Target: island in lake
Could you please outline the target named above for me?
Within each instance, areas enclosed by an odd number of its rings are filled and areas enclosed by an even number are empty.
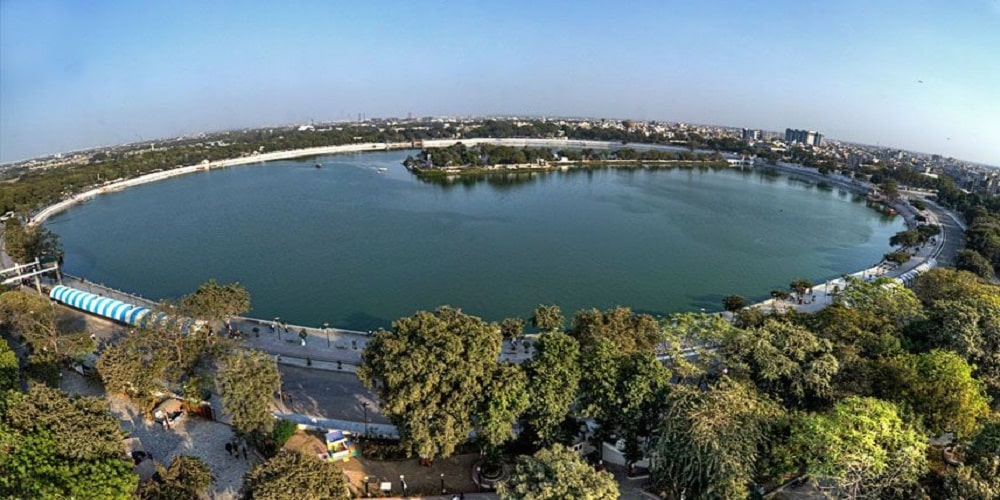
[[[423,149],[416,157],[409,156],[402,162],[405,167],[418,176],[432,177],[450,175],[476,175],[514,171],[522,172],[549,171],[583,166],[588,167],[615,166],[621,167],[648,166],[687,167],[725,167],[731,164],[718,152],[706,152],[655,150],[638,150],[630,148],[604,149],[583,148],[575,149],[558,149],[543,147],[518,147],[483,143],[469,146],[459,142],[450,146]]]

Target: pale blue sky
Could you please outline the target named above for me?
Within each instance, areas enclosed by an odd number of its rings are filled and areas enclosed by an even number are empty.
[[[997,0],[913,1],[700,1],[548,2],[544,1],[182,2],[1,0],[0,5],[0,162],[74,149],[222,129],[333,120],[366,116],[522,114],[656,119],[782,130],[786,127],[816,129],[833,138],[936,153],[1000,165],[1000,4]]]

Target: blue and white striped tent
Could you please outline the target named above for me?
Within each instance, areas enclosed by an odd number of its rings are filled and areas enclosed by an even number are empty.
[[[152,311],[148,308],[137,306],[106,297],[101,296],[67,287],[59,284],[51,290],[49,297],[62,303],[87,312],[101,316],[132,326],[143,326],[143,321]]]

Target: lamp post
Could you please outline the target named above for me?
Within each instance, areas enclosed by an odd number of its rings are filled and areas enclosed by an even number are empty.
[[[276,317],[275,316],[274,321],[277,326],[276,330],[278,335],[278,339],[281,340],[281,338],[280,317]]]
[[[369,476],[364,476],[365,497],[369,497],[370,496],[369,485]]]
[[[440,476],[441,493],[442,495],[446,494],[445,484],[444,481],[444,473],[441,473]]]
[[[324,321],[323,326],[326,333],[326,338],[328,342],[328,350],[331,346],[330,336],[329,327],[329,323]]]
[[[404,498],[408,496],[408,490],[404,475],[399,476],[400,480],[402,489],[403,496]]]
[[[475,471],[475,480],[477,487],[477,492],[481,492],[482,491],[481,480],[481,468],[480,466],[476,466]]]
[[[363,401],[361,404],[364,414],[364,435],[367,440],[369,433],[368,415],[367,413],[369,405],[368,401]]]

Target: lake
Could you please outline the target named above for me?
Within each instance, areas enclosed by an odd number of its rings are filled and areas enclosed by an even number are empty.
[[[396,318],[446,303],[489,320],[528,315],[538,303],[557,303],[568,317],[581,308],[625,306],[655,314],[694,310],[720,310],[723,295],[738,294],[759,301],[797,276],[817,282],[874,265],[889,248],[888,237],[905,227],[901,218],[889,218],[866,206],[863,199],[838,189],[824,189],[800,180],[753,171],[681,169],[596,169],[438,183],[420,181],[402,167],[401,160],[416,151],[394,151],[279,161],[187,175],[99,197],[53,217],[46,225],[60,236],[65,252],[66,272],[146,297],[167,298],[189,293],[206,280],[239,281],[250,291],[254,307],[249,316],[317,326],[324,324],[362,330],[388,326]]]

